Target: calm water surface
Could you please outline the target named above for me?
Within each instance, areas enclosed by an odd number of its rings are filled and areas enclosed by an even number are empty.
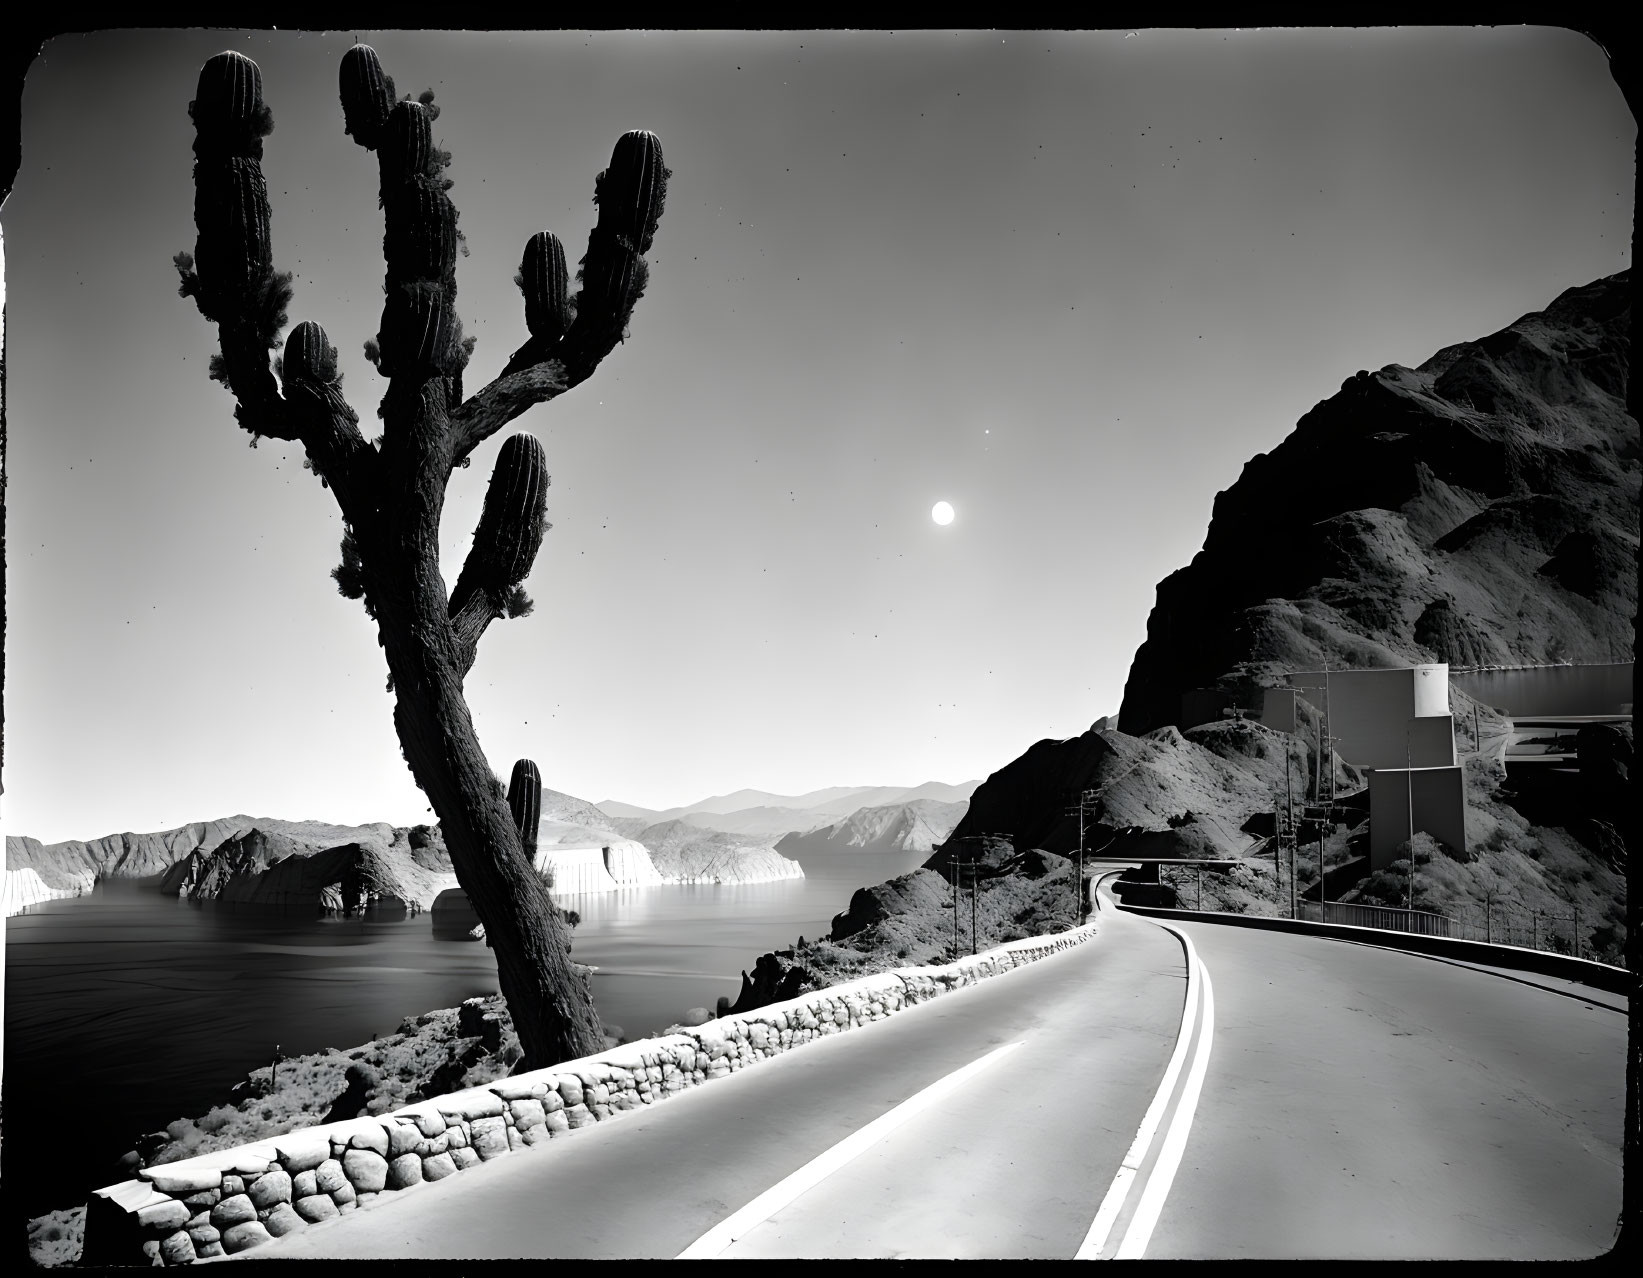
[[[82,1202],[87,1191],[116,1179],[115,1163],[139,1135],[226,1101],[229,1087],[271,1059],[275,1044],[287,1056],[358,1044],[394,1032],[402,1018],[497,990],[495,956],[480,942],[435,939],[428,917],[344,919],[183,903],[131,882],[114,882],[83,898],[49,902],[5,921],[4,1132],[7,1198],[19,1195],[29,1215]],[[594,998],[607,1025],[636,1038],[678,1021],[687,1010],[738,996],[741,974],[763,952],[824,935],[855,889],[912,870],[924,856],[905,853],[895,860],[848,855],[805,866],[808,879],[766,884],[659,887],[561,899],[580,914],[572,956],[596,969]]]

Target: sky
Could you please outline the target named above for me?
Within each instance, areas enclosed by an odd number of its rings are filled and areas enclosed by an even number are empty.
[[[458,315],[479,341],[465,378],[470,393],[494,376],[526,333],[514,275],[527,237],[546,227],[579,259],[594,218],[593,183],[623,130],[656,130],[673,177],[630,336],[584,385],[515,421],[547,447],[551,527],[527,584],[536,612],[491,626],[466,686],[480,741],[499,776],[529,756],[552,790],[660,809],[747,787],[773,792],[982,779],[1040,739],[1074,736],[1117,707],[1159,583],[1201,547],[1216,494],[1358,370],[1419,362],[1629,265],[1635,129],[1600,49],[1568,30],[1518,29],[565,33],[110,31],[53,38],[24,81],[21,170],[3,210],[8,382],[4,831],[56,842],[245,814],[344,823],[434,821],[400,755],[375,625],[334,587],[341,519],[294,443],[248,448],[227,393],[205,376],[216,333],[177,292],[172,254],[193,248],[190,100],[202,62],[227,47],[257,59],[276,126],[265,148],[276,268],[296,273],[291,322],[318,320],[342,353],[346,392],[368,427],[385,385],[362,355],[380,320],[382,263],[375,161],[342,133],[337,62],[356,37],[375,47],[403,95],[433,87],[469,256],[458,262]],[[448,583],[461,567],[503,432],[452,479],[441,536]]]

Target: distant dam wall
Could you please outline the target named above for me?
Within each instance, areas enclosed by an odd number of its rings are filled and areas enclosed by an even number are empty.
[[[651,861],[649,852],[642,844],[629,840],[614,839],[607,843],[588,846],[551,845],[539,847],[535,861],[537,868],[552,871],[554,897],[615,891],[629,888],[658,885],[667,881]]]
[[[573,1131],[661,1101],[689,1088],[728,1075],[816,1039],[879,1021],[910,1007],[1089,940],[1097,933],[1094,921],[1067,932],[1021,940],[941,966],[907,968],[869,976],[667,1035],[639,1040],[588,1057],[408,1105],[392,1113],[303,1128],[258,1142],[142,1169],[137,1178],[96,1190],[88,1203],[82,1265],[177,1264],[247,1250],[356,1209],[362,1203],[566,1136]]]
[[[6,918],[18,914],[31,906],[55,899],[80,896],[86,890],[80,887],[64,888],[49,887],[32,866],[19,869],[7,869],[0,892],[0,903]]]

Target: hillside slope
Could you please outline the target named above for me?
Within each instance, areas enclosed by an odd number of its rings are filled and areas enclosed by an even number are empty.
[[[1630,661],[1636,608],[1640,455],[1638,427],[1624,408],[1630,352],[1628,272],[1573,289],[1488,337],[1448,347],[1414,370],[1395,365],[1349,378],[1338,394],[1316,406],[1272,452],[1252,458],[1235,484],[1218,495],[1203,548],[1189,564],[1163,581],[1127,681],[1118,727],[1134,736],[1183,721],[1182,694],[1196,688],[1220,688],[1237,704],[1252,705],[1255,685],[1282,683],[1282,671],[1445,662],[1453,666]]]

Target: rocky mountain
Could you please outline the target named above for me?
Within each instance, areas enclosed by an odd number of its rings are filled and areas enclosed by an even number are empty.
[[[395,840],[395,828],[383,822],[364,826],[341,826],[318,822],[255,818],[243,814],[152,833],[119,833],[88,841],[68,841],[45,845],[30,836],[6,836],[6,871],[33,870],[48,888],[71,893],[87,891],[101,878],[149,878],[161,875],[180,859],[197,850],[210,850],[253,829],[288,840],[291,849],[311,852],[349,842],[388,847]]]
[[[1094,789],[1083,846],[1122,855],[1236,859],[1240,863],[1211,877],[1207,894],[1224,908],[1265,914],[1287,909],[1269,853],[1275,797],[1284,793],[1286,753],[1293,778],[1316,769],[1317,714],[1303,699],[1297,735],[1217,715],[1221,704],[1260,710],[1259,689],[1284,683],[1283,671],[1446,662],[1453,666],[1631,661],[1637,596],[1638,511],[1643,458],[1637,423],[1624,411],[1629,362],[1628,276],[1624,273],[1572,290],[1487,338],[1446,348],[1419,367],[1360,372],[1218,497],[1202,551],[1160,585],[1145,641],[1134,657],[1116,730],[1105,721],[1069,741],[1041,741],[981,783],[949,841],[1007,832],[1016,846],[1066,852],[1079,846],[1076,795]],[[1462,914],[1504,894],[1525,911],[1580,912],[1587,952],[1621,963],[1628,850],[1638,827],[1618,799],[1633,753],[1629,724],[1583,729],[1578,775],[1563,801],[1506,787],[1505,722],[1452,685],[1465,798],[1466,849],[1438,849],[1424,834],[1416,851],[1419,907]],[[1364,778],[1333,758],[1345,800],[1322,830],[1331,897],[1402,904],[1408,868],[1371,875],[1357,859],[1368,844]],[[1297,864],[1301,892],[1316,891],[1318,858]]]
[[[730,883],[761,882],[804,877],[802,866],[767,845],[754,843],[733,833],[707,830],[678,819],[653,824],[638,833],[637,840],[649,850],[652,863],[670,881],[684,883]]]
[[[966,801],[945,802],[929,799],[915,800],[859,809],[846,818],[812,831],[790,833],[776,843],[776,850],[788,856],[824,856],[831,853],[875,851],[887,852],[930,851],[950,834],[966,810]]]
[[[707,829],[763,839],[822,829],[863,809],[928,800],[939,803],[964,803],[980,782],[973,781],[951,784],[931,781],[914,787],[831,787],[793,797],[746,789],[726,795],[714,796],[689,806],[654,812],[608,799],[597,806],[627,833],[638,828],[631,824],[638,819],[654,823],[677,819]]]
[[[1394,365],[1348,378],[1339,393],[1316,406],[1274,450],[1249,461],[1235,484],[1218,495],[1203,548],[1188,565],[1160,583],[1146,638],[1133,661],[1117,726],[1134,736],[1183,720],[1183,696],[1194,689],[1219,689],[1235,704],[1250,705],[1257,683],[1274,684],[1283,670],[1404,665],[1438,661],[1456,666],[1630,661],[1636,607],[1640,457],[1639,429],[1625,409],[1629,351],[1629,272],[1577,288],[1483,339],[1445,348],[1415,370]]]
[[[391,844],[351,842],[316,851],[284,835],[255,828],[225,841],[208,853],[197,849],[173,864],[160,879],[159,890],[192,900],[279,907],[317,907],[349,914],[371,906],[405,909],[415,914],[431,907],[434,897],[457,884],[448,854],[434,831],[413,848],[408,831],[395,831]]]

